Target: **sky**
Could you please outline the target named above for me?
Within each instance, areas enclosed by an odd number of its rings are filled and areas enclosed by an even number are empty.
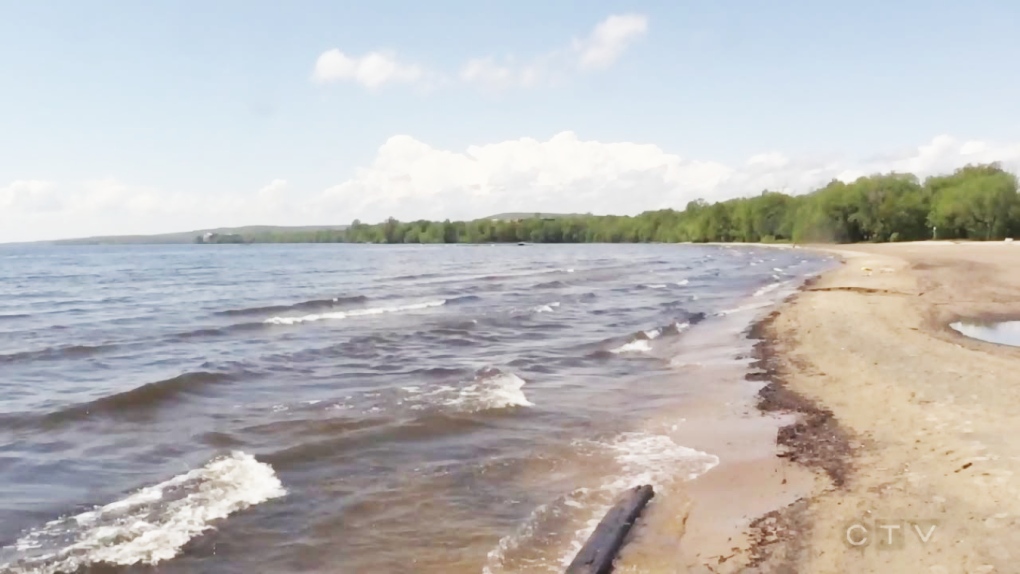
[[[44,1],[0,0],[0,242],[177,231],[236,225],[329,225],[397,219],[467,219],[508,211],[625,214],[760,193],[764,188],[802,194],[829,181],[894,170],[928,175],[993,160],[1020,169],[1020,79],[1013,68],[1020,59],[1020,2],[943,0],[621,1],[580,0],[495,2],[262,0]]]

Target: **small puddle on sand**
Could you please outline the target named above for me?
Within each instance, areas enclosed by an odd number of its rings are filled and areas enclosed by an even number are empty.
[[[1020,320],[1015,321],[993,322],[960,321],[950,324],[951,328],[968,337],[993,343],[1020,347]]]

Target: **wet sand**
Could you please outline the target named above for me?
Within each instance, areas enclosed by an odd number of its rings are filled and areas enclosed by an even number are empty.
[[[757,517],[743,536],[725,528],[711,504],[700,521],[690,514],[683,541],[717,549],[722,543],[712,531],[738,541],[722,563],[702,554],[670,572],[888,572],[975,573],[1019,571],[1014,556],[1020,551],[1020,349],[965,338],[947,326],[956,319],[1020,319],[1020,243],[920,243],[812,248],[838,253],[846,263],[808,285],[756,328],[768,339],[756,349],[768,383],[759,396],[760,409],[799,412],[798,422],[778,431],[781,471],[810,470],[815,481],[797,502]],[[730,487],[746,488],[747,476],[769,476],[769,465],[761,460],[747,469],[708,479],[712,472],[693,483],[692,489],[728,492],[742,503],[750,495]],[[775,501],[790,494],[766,480],[751,489],[755,498]]]

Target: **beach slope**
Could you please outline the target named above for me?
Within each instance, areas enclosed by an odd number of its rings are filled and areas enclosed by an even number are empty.
[[[808,497],[770,519],[752,571],[835,572],[927,572],[936,573],[1017,572],[1016,554],[1020,554],[1020,365],[1020,349],[965,338],[947,326],[953,320],[1020,318],[1020,245],[1009,243],[964,243],[928,242],[820,248],[840,255],[846,263],[807,286],[764,324],[771,366],[780,389],[811,403],[837,423],[843,446],[822,444],[811,451],[811,425],[788,429],[779,437],[793,448],[793,457],[830,476]]]

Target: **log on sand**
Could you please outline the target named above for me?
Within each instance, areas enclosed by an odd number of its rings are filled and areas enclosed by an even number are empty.
[[[627,491],[607,513],[566,570],[564,574],[608,574],[612,572],[614,559],[624,544],[627,534],[649,501],[654,495],[652,485],[635,486]]]

